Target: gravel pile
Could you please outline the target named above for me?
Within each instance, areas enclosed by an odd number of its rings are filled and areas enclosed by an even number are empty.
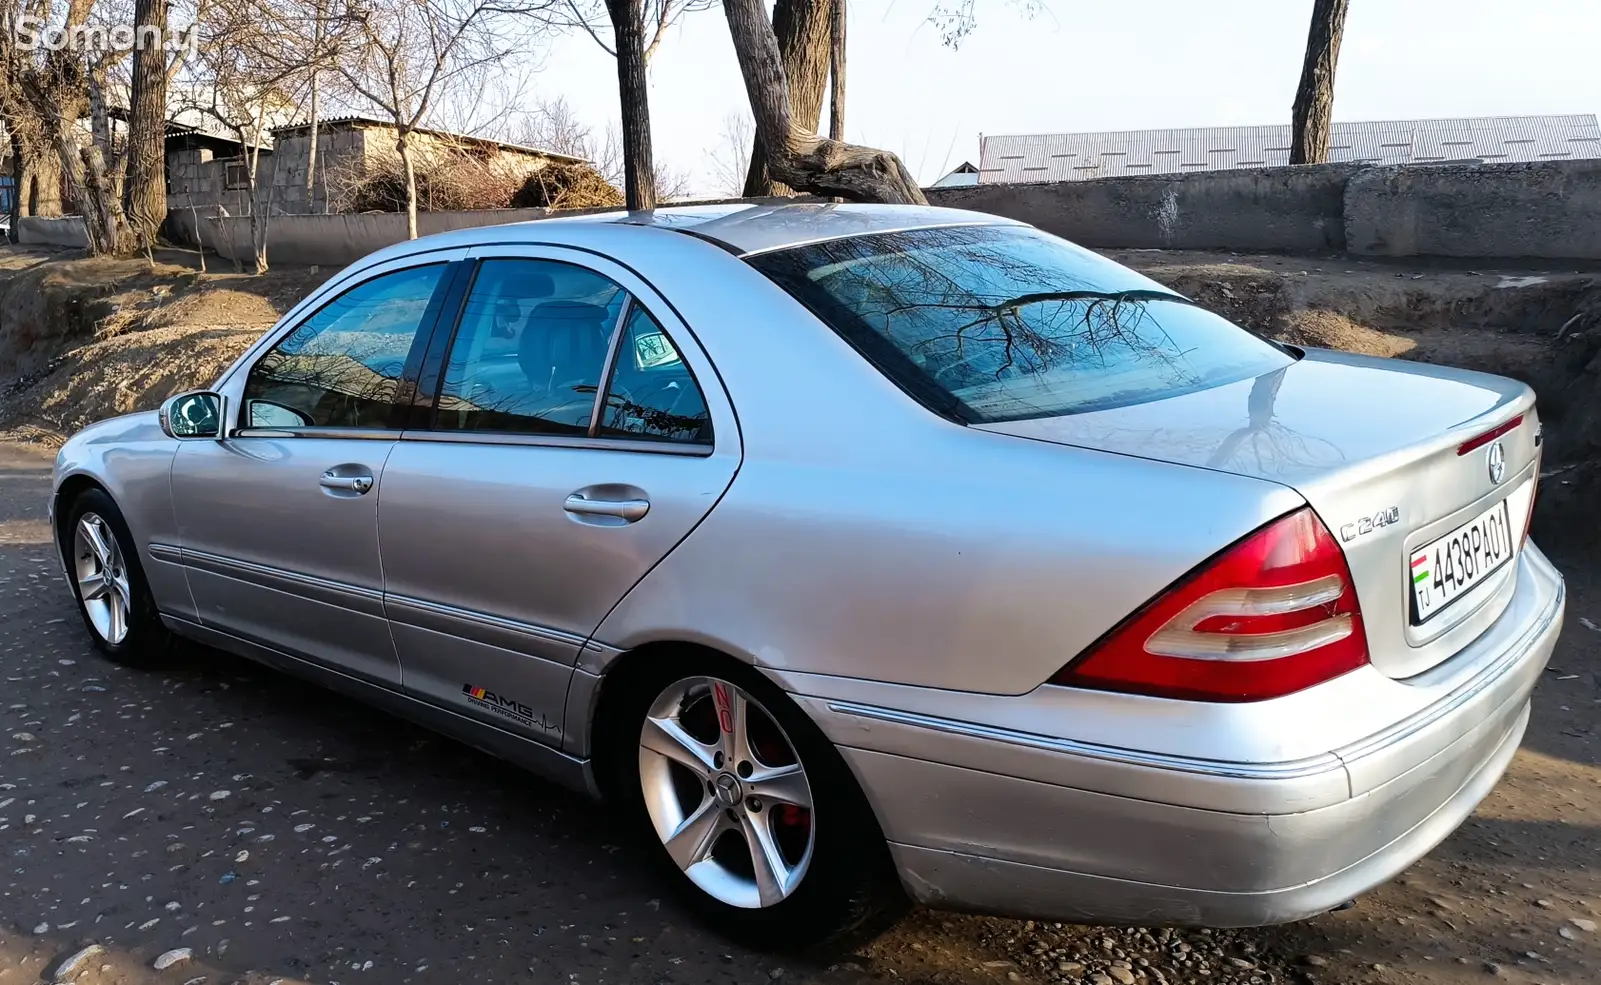
[[[1261,952],[1261,945],[1248,935],[1222,931],[1131,928],[1085,928],[1071,925],[1029,922],[1021,924],[1021,933],[1004,941],[1005,947],[1022,972],[1017,977],[1052,982],[1098,985],[1134,985],[1138,983],[1173,985],[1203,982],[1213,985],[1273,985],[1300,977],[1288,977],[1280,962]]]

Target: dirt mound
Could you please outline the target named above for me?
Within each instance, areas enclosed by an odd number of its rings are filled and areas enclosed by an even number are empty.
[[[0,421],[9,426],[25,425],[64,435],[104,417],[154,407],[171,394],[210,383],[247,345],[325,278],[304,268],[275,271],[260,277],[228,273],[204,274],[183,264],[193,259],[181,254],[159,257],[154,266],[143,259],[71,258],[59,254],[0,249],[0,382]]]

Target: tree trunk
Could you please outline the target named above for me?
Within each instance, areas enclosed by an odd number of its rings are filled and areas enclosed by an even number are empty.
[[[112,255],[130,252],[120,203],[111,193],[110,182],[99,147],[91,142],[87,147],[80,144],[74,120],[77,114],[63,114],[57,125],[55,142],[69,197],[78,204],[83,219],[90,252],[95,255]]]
[[[12,192],[11,201],[7,216],[8,222],[8,241],[15,242],[18,234],[19,219],[27,215],[26,208],[28,193],[28,184],[32,175],[32,164],[27,156],[23,143],[13,132],[10,136],[12,160]]]
[[[771,177],[798,190],[856,201],[911,204],[927,204],[914,178],[894,154],[816,137],[815,130],[794,125],[790,112],[791,101],[775,34],[765,15],[763,0],[723,0],[734,46],[749,97],[758,136]]]
[[[828,81],[832,14],[833,3],[829,0],[777,0],[773,13],[772,30],[778,45],[783,73],[789,86],[790,116],[795,125],[811,135],[817,132]],[[745,197],[793,194],[793,190],[771,179],[765,163],[766,155],[761,144],[762,136],[758,127],[745,187]]]
[[[43,217],[59,217],[62,213],[62,173],[60,163],[54,155],[54,148],[36,150],[32,155],[32,187],[24,191],[30,195],[28,214]]]
[[[656,208],[656,199],[643,33],[643,13],[641,0],[606,0],[613,29],[621,108],[625,196],[627,208],[632,211]]]
[[[396,148],[402,162],[405,182],[407,213],[407,239],[414,240],[418,238],[418,209],[415,170],[408,138],[409,134],[406,130],[400,130]]]
[[[1327,162],[1329,148],[1336,66],[1349,0],[1315,0],[1302,72],[1293,107],[1291,164],[1314,164]]]
[[[831,25],[830,80],[830,115],[829,138],[836,141],[844,141],[846,78],[846,0],[834,0]]]
[[[168,0],[135,0],[135,20],[140,29],[154,29],[163,44],[138,46],[133,54],[125,189],[127,218],[135,247],[143,250],[152,247],[167,212],[164,143],[167,108],[167,56]]]
[[[309,105],[310,123],[306,178],[305,183],[306,213],[315,213],[317,150],[319,122],[318,118],[319,108],[319,90],[317,72],[312,69],[309,80],[310,92]]]

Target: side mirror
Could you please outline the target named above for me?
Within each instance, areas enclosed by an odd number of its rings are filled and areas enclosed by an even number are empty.
[[[198,391],[178,395],[165,401],[160,408],[159,417],[161,428],[169,437],[180,439],[202,438],[217,439],[221,437],[224,417],[224,398],[215,392]]]

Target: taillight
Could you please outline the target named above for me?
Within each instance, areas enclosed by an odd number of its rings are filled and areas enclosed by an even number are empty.
[[[1238,702],[1262,700],[1293,693],[1363,666],[1369,660],[1361,613],[1345,557],[1329,530],[1309,507],[1272,522],[1227,549],[1135,613],[1051,679],[1053,684],[1191,700]]]

